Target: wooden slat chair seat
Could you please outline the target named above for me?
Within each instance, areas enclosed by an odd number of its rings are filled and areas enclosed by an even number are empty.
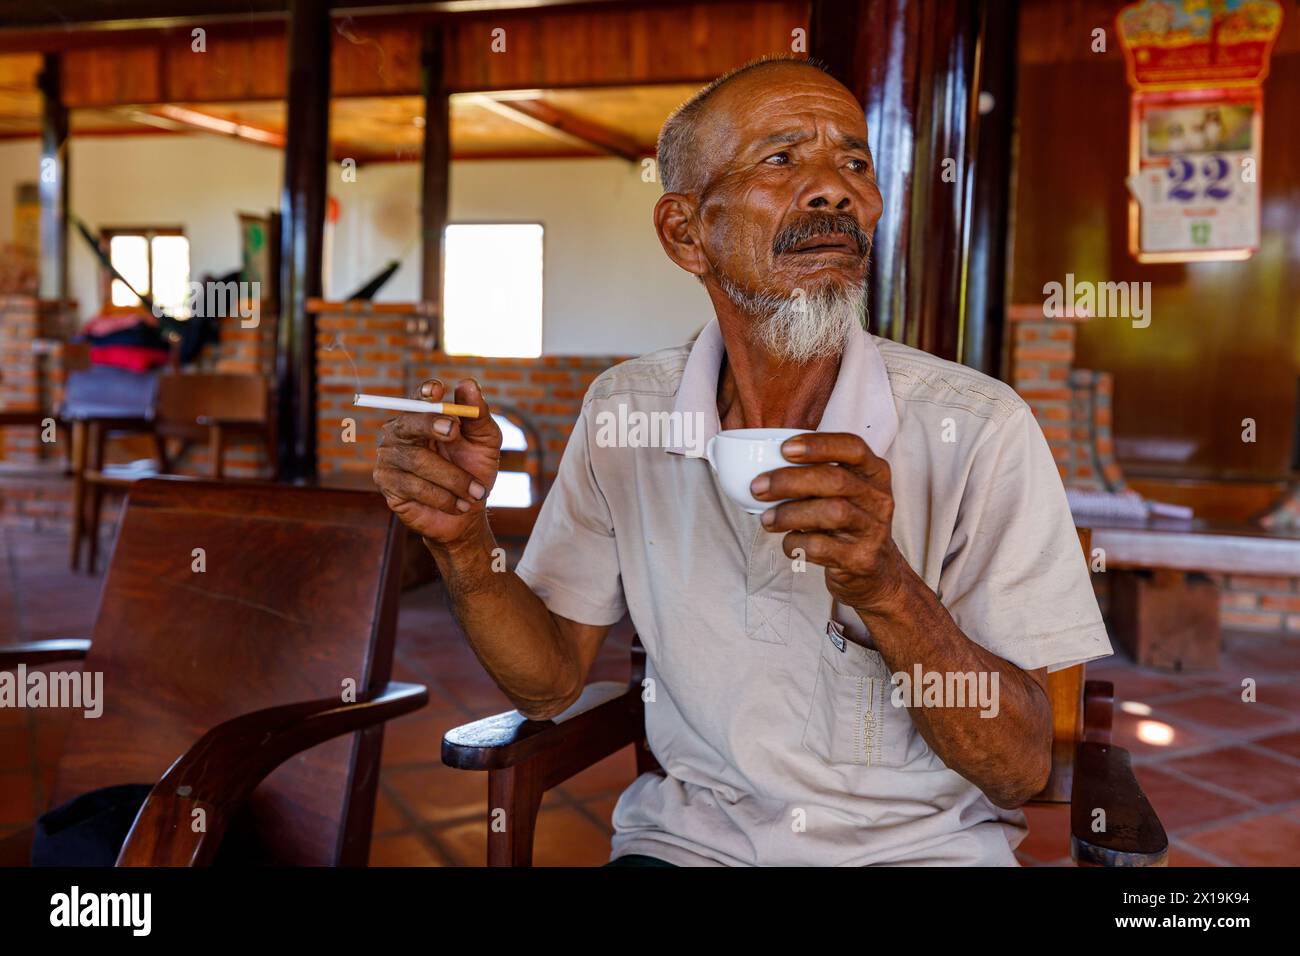
[[[84,657],[83,670],[103,673],[103,713],[98,719],[73,718],[51,794],[54,806],[98,788],[131,783],[155,784],[120,854],[119,865],[203,865],[212,861],[231,818],[244,810],[267,859],[288,865],[364,865],[367,861],[384,721],[424,706],[428,692],[420,685],[390,683],[400,575],[401,526],[375,493],[191,479],[146,479],[132,486],[91,639],[0,647],[0,668]],[[6,840],[0,860],[22,862],[31,832]],[[207,832],[194,833],[190,823],[199,808],[206,813]]]
[[[449,767],[488,772],[488,813],[503,807],[509,826],[488,828],[487,861],[489,866],[531,866],[536,817],[545,792],[628,745],[635,746],[636,773],[663,772],[645,740],[642,681],[645,676],[645,651],[633,638],[631,682],[601,682],[588,685],[576,703],[552,721],[530,721],[514,710],[455,728],[444,735],[441,758]],[[1132,772],[1128,751],[1110,744],[1114,690],[1109,682],[1085,681],[1083,664],[1049,674],[1047,687],[1053,715],[1052,773],[1045,788],[1032,803],[1070,805],[1071,857],[1081,865],[1145,866],[1166,864],[1168,842],[1164,829]],[[1105,810],[1105,832],[1093,832],[1098,807]],[[1080,528],[1079,537],[1086,558],[1089,550],[1089,531]]]

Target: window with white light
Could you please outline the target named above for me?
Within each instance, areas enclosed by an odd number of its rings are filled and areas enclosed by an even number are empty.
[[[124,282],[105,271],[107,286],[106,311],[138,309],[142,304],[136,293],[150,295],[159,308],[175,317],[189,316],[187,296],[190,278],[190,242],[178,228],[149,228],[144,229],[109,229],[103,231],[108,243],[109,258],[114,267],[128,282]]]
[[[446,227],[444,250],[444,350],[450,354],[498,357],[540,357],[542,350],[543,226],[536,223],[495,223],[491,224],[456,224]]]

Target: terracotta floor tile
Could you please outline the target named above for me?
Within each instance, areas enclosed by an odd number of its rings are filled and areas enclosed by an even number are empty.
[[[1202,848],[1236,865],[1245,866],[1300,866],[1300,822],[1288,814],[1278,813],[1258,817],[1193,835],[1186,839],[1193,849]]]
[[[1143,701],[1167,696],[1188,690],[1188,682],[1176,676],[1159,675],[1144,671],[1136,670],[1118,675],[1112,680],[1117,700]],[[1094,679],[1090,672],[1087,679]]]
[[[608,756],[591,767],[565,782],[565,789],[578,798],[614,792],[619,794],[636,779],[635,760],[633,749],[629,746]]]
[[[1243,800],[1227,797],[1163,771],[1154,766],[1137,766],[1135,772],[1143,791],[1162,823],[1167,833],[1175,833],[1190,827],[1211,823],[1216,820],[1250,810],[1252,805]]]
[[[377,789],[374,816],[373,833],[377,835],[389,834],[409,829],[412,824],[382,786]]]
[[[1031,806],[1024,808],[1029,827],[1029,834],[1019,846],[1017,851],[1032,857],[1037,863],[1046,863],[1061,858],[1069,858],[1070,851],[1069,806],[1064,804],[1049,806]]]
[[[1290,756],[1300,761],[1300,730],[1297,730],[1260,739],[1255,741],[1255,745]]]
[[[583,801],[582,805],[588,813],[596,818],[612,835],[613,829],[612,818],[614,809],[617,803],[619,794],[594,798]]]
[[[1170,844],[1167,865],[1171,867],[1203,867],[1218,866],[1218,864],[1197,853],[1185,846],[1178,844]]]
[[[464,818],[483,819],[487,811],[487,774],[483,772],[462,771],[439,764],[413,769],[383,769],[381,778],[394,797],[399,800],[419,819],[425,822],[439,822]]]
[[[1246,672],[1246,676],[1260,676],[1300,671],[1300,642],[1293,639],[1280,641],[1271,637],[1246,638],[1236,639],[1229,637],[1225,641],[1227,649],[1224,655],[1222,669],[1227,670],[1237,669]]]
[[[1208,693],[1185,699],[1160,705],[1159,710],[1165,714],[1195,722],[1202,727],[1226,731],[1252,731],[1287,724],[1291,718],[1262,703],[1250,703],[1242,701],[1240,692]]]
[[[486,820],[482,820],[437,828],[434,832],[436,838],[452,857],[457,865],[481,867],[486,866],[486,850],[487,824]]]
[[[1230,789],[1265,804],[1286,803],[1300,800],[1300,764],[1291,764],[1246,747],[1236,746],[1179,758],[1159,765],[1164,769],[1174,769],[1194,778],[1211,782]]]
[[[432,850],[419,834],[409,833],[387,836],[372,837],[369,866],[376,867],[442,866],[443,862],[440,856]]]
[[[608,834],[570,807],[542,811],[539,815],[534,845],[534,866],[573,866],[586,867],[602,865],[609,861],[610,843]]]
[[[1135,758],[1171,754],[1215,744],[1222,736],[1211,731],[1192,726],[1183,718],[1168,714],[1157,708],[1149,715],[1145,716],[1126,713],[1117,708],[1114,714],[1113,740],[1115,744],[1128,750]]]
[[[384,735],[382,760],[385,767],[439,763],[441,759],[441,741],[447,731],[468,721],[460,712],[447,707],[442,707],[432,713],[426,708],[388,723]]]

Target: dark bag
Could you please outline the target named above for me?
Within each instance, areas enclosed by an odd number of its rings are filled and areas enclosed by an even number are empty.
[[[125,784],[98,789],[79,796],[39,817],[35,824],[30,864],[35,867],[112,867],[140,810],[152,789],[150,784]],[[215,865],[256,865],[265,863],[248,812],[240,812],[225,833],[215,861]]]

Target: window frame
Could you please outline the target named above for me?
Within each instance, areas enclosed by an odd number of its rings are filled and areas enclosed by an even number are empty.
[[[111,263],[111,242],[113,238],[121,236],[140,236],[146,239],[150,287],[149,294],[153,292],[153,239],[158,236],[178,236],[189,240],[183,226],[123,226],[107,227],[100,230],[101,248]],[[115,305],[112,300],[112,284],[114,276],[111,269],[101,266],[101,307],[100,314],[120,314],[140,311],[146,308],[143,302],[130,306]],[[192,254],[192,242],[189,248]],[[191,256],[191,271],[193,264]]]

